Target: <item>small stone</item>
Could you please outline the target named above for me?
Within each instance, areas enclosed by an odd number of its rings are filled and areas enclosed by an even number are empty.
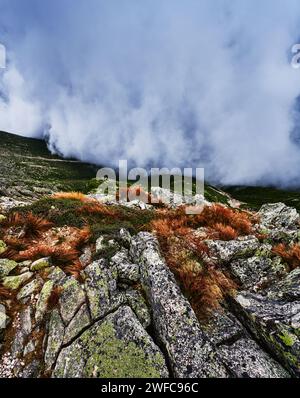
[[[33,262],[30,269],[32,270],[30,271],[39,271],[46,268],[50,267],[52,264],[51,258],[50,257],[46,257],[35,261],[36,262]]]
[[[246,258],[252,256],[256,251],[259,247],[260,244],[258,239],[254,236],[247,236],[245,237],[241,237],[235,240],[229,241],[225,241],[209,240],[205,242],[210,250],[211,254],[219,260],[224,262],[228,262],[231,260],[238,258]]]
[[[92,259],[92,252],[90,247],[85,247],[83,251],[83,253],[80,257],[79,260],[83,267],[85,267],[91,263]]]
[[[6,314],[6,310],[4,306],[0,304],[0,332],[1,330],[1,329],[5,329],[9,321],[9,317]]]
[[[66,274],[60,269],[62,268],[56,267],[50,267],[52,268],[47,268],[46,271],[48,271],[49,269],[48,279],[52,280],[55,283],[57,283],[66,277]]]
[[[3,254],[7,249],[7,247],[4,241],[0,240],[0,254]]]
[[[9,288],[7,289],[15,290],[19,289],[21,285],[28,281],[33,275],[34,274],[30,272],[26,272],[26,273],[19,275],[15,276],[5,277],[2,282],[4,287]]]
[[[30,268],[26,267],[22,267],[21,269],[20,267],[19,274],[22,274],[30,271]]]
[[[100,236],[96,241],[96,254],[98,254],[106,248],[106,245],[104,236]]]
[[[39,280],[35,279],[34,280],[24,286],[20,291],[17,296],[17,299],[20,300],[32,295],[35,292],[41,287],[41,283]]]
[[[31,341],[33,340],[29,341],[27,345],[25,346],[23,354],[24,357],[29,354],[35,351],[35,346],[33,341]]]
[[[7,276],[12,271],[19,265],[14,261],[6,259],[0,259],[0,279]]]
[[[132,238],[130,233],[127,229],[123,228],[121,230],[120,228],[119,234],[121,241],[125,244],[130,245],[131,241]]]

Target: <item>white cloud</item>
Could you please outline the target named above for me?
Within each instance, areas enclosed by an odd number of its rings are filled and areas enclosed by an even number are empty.
[[[2,79],[2,91],[7,94],[0,103],[0,129],[35,136],[44,134],[44,126],[50,124],[50,146],[66,155],[107,165],[116,164],[119,159],[127,159],[136,166],[205,167],[206,175],[211,181],[229,184],[275,183],[279,184],[300,183],[299,173],[300,149],[289,137],[295,123],[292,114],[300,89],[300,72],[289,65],[289,52],[299,34],[300,8],[297,1],[219,0],[212,1],[144,0],[142,5],[136,0],[128,2],[89,0],[77,0],[77,7],[70,7],[70,0],[42,2],[28,0],[26,9],[16,0],[2,0],[3,6],[0,15],[0,22],[9,25],[5,38],[11,50],[10,58],[13,63]]]

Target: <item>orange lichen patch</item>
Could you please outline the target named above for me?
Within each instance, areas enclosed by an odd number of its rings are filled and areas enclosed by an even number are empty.
[[[284,244],[277,244],[279,245],[273,247],[272,252],[277,255],[281,257],[289,266],[291,270],[293,270],[299,267],[300,267],[300,245],[298,244],[294,244],[294,245],[290,247]]]

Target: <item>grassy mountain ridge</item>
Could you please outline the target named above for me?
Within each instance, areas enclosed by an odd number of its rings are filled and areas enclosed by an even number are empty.
[[[64,159],[57,155],[51,154],[44,140],[28,138],[4,132],[0,132],[0,196],[8,196],[17,199],[34,199],[51,192],[62,191],[80,191],[84,193],[88,192],[97,186],[95,179],[97,168],[95,165],[85,163],[72,159]],[[206,199],[212,202],[216,202],[227,203],[232,197],[244,203],[246,207],[256,210],[260,208],[262,204],[266,203],[283,202],[300,210],[300,192],[283,190],[267,187],[225,187],[217,188],[205,183],[205,195]]]
[[[46,144],[43,140],[28,138],[2,132],[0,132],[0,195],[13,197],[19,199],[38,196],[48,192],[57,191],[77,190],[87,192],[90,188],[90,181],[96,176],[96,167],[92,165],[69,159],[63,159],[56,155],[52,155],[48,149]]]

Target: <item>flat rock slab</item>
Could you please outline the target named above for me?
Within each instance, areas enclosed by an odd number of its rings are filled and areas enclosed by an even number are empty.
[[[300,340],[299,336],[300,322],[300,301],[286,302],[276,301],[260,295],[247,292],[241,292],[233,301],[233,307],[237,316],[259,341],[272,352],[274,357],[290,371],[294,375],[300,377]]]
[[[262,206],[258,214],[260,218],[260,224],[264,227],[268,229],[299,229],[299,215],[296,209],[289,207],[282,203],[275,203],[273,204],[266,204]]]
[[[108,313],[115,310],[119,305],[117,290],[117,271],[108,267],[105,260],[98,260],[87,266],[84,272],[86,276],[85,284],[85,288],[88,300],[91,316],[93,320],[96,320],[103,317]]]
[[[241,237],[236,240],[229,241],[211,240],[205,241],[212,255],[218,260],[222,262],[228,262],[237,258],[245,258],[254,255],[255,251],[259,248],[260,244],[259,240],[253,236],[249,236],[245,237]]]
[[[289,378],[290,376],[288,372],[259,347],[256,342],[248,338],[242,338],[230,345],[224,345],[219,348],[219,353],[234,376],[238,378]]]
[[[79,378],[77,377],[96,378],[117,378],[115,377],[138,378],[149,377],[153,378],[168,377],[168,372],[163,355],[150,337],[143,328],[131,309],[128,307],[121,307],[114,313],[109,315],[103,320],[96,323],[69,346],[63,349],[59,354],[52,377]]]

